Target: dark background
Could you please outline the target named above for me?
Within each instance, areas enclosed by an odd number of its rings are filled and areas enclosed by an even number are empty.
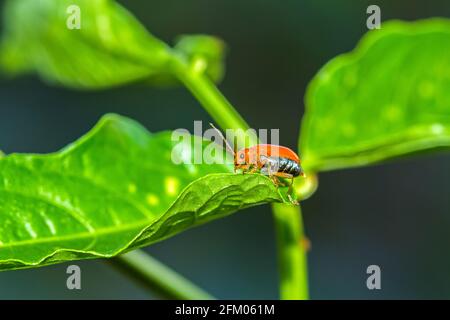
[[[303,204],[306,232],[312,243],[309,259],[311,297],[315,299],[450,298],[450,154],[437,154],[367,168],[339,171],[321,174],[319,191]],[[306,85],[322,65],[338,54],[351,50],[366,31],[367,5],[377,4],[381,7],[382,21],[394,18],[412,20],[435,16],[450,17],[450,1],[355,1],[199,0],[129,1],[121,2],[141,20],[153,34],[169,42],[181,33],[206,33],[221,36],[229,46],[226,76],[220,88],[254,128],[281,128],[281,143],[296,149]],[[33,75],[12,80],[0,79],[0,148],[6,152],[52,152],[75,140],[92,127],[102,114],[116,112],[136,119],[152,131],[181,128],[193,129],[193,120],[210,121],[209,117],[185,89],[155,89],[136,84],[101,92],[81,92],[47,86]],[[276,260],[272,220],[269,206],[259,206],[188,231],[145,249],[219,298],[243,298],[270,299],[278,297]],[[76,262],[82,268],[82,291],[66,290],[66,264],[36,269],[0,273],[0,299],[52,298],[63,299],[86,298],[145,298],[153,297],[102,261],[91,260]],[[366,267],[371,264],[380,265],[382,273],[382,290],[369,291],[366,287]]]

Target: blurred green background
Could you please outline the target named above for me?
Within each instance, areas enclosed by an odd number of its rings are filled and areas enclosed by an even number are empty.
[[[450,298],[450,196],[450,154],[438,154],[368,168],[339,171],[321,174],[319,191],[303,204],[306,232],[312,243],[309,259],[310,288],[312,299]],[[366,31],[367,5],[374,4],[380,5],[383,21],[394,18],[412,20],[435,16],[450,17],[450,4],[448,0],[412,1],[336,1],[214,0],[171,0],[146,2],[120,1],[144,23],[153,34],[169,42],[182,33],[204,33],[217,35],[225,40],[229,47],[226,76],[220,88],[254,128],[281,128],[281,144],[296,148],[306,85],[321,66],[334,56],[352,49]],[[211,120],[185,88],[157,90],[138,83],[109,91],[83,92],[47,86],[33,75],[14,79],[0,78],[0,149],[6,152],[53,152],[71,142],[90,129],[103,113],[114,112],[129,116],[144,124],[151,131],[181,128],[193,129],[193,120]],[[259,206],[189,231],[146,249],[150,253],[192,280],[219,298],[240,299],[276,299],[278,295],[274,230],[269,206]],[[93,260],[76,262],[82,268],[82,291],[66,290],[66,264],[36,269],[0,273],[0,299],[148,298],[152,296],[109,266],[106,261]],[[372,264],[380,265],[382,274],[382,290],[369,291],[366,286],[366,267]]]

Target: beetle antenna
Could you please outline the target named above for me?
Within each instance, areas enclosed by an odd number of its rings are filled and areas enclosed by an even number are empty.
[[[225,144],[226,146],[227,151],[231,153],[233,155],[237,154],[236,153],[232,147],[231,147],[229,143],[223,135],[221,131],[216,128],[211,122],[210,125],[217,133],[218,133]]]

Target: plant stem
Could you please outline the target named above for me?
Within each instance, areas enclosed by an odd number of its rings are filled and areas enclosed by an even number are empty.
[[[214,298],[191,282],[163,264],[146,253],[141,250],[135,250],[111,259],[113,266],[128,274],[131,277],[135,279],[141,284],[164,297],[170,299],[203,300],[210,300]]]
[[[280,204],[272,204],[277,240],[280,287],[280,299],[289,300],[297,299],[304,300],[308,299],[307,259],[306,254],[306,244],[303,231],[303,224],[300,206],[292,206]]]
[[[247,130],[249,127],[245,121],[218,89],[204,74],[195,72],[182,60],[176,59],[174,62],[174,69],[176,74],[179,79],[197,99],[203,107],[220,127],[223,129],[242,129]],[[256,143],[256,141],[251,141],[251,143]]]
[[[307,270],[306,254],[304,248],[300,245],[303,238],[303,228],[300,207],[296,207],[283,204],[274,204],[272,207],[274,215],[278,246],[278,250],[280,279],[280,293],[281,299],[308,299]],[[223,129],[240,129],[247,130],[249,127],[232,105],[228,101],[211,81],[202,73],[196,72],[184,61],[180,58],[175,57],[174,66],[174,71],[180,80],[191,92],[199,101],[205,109],[218,124]],[[258,141],[249,141],[255,145]]]

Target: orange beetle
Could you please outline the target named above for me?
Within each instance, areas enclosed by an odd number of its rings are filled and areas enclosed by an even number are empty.
[[[234,167],[235,171],[239,169],[244,173],[250,173],[259,172],[263,174],[268,175],[277,186],[281,184],[278,178],[283,178],[292,179],[289,188],[288,195],[291,201],[293,202],[290,196],[292,189],[293,179],[298,176],[306,177],[301,167],[299,157],[294,151],[289,148],[281,146],[268,144],[258,144],[254,146],[242,149],[238,151],[233,150],[221,132],[211,124],[212,127],[219,133],[227,148],[234,156]]]

